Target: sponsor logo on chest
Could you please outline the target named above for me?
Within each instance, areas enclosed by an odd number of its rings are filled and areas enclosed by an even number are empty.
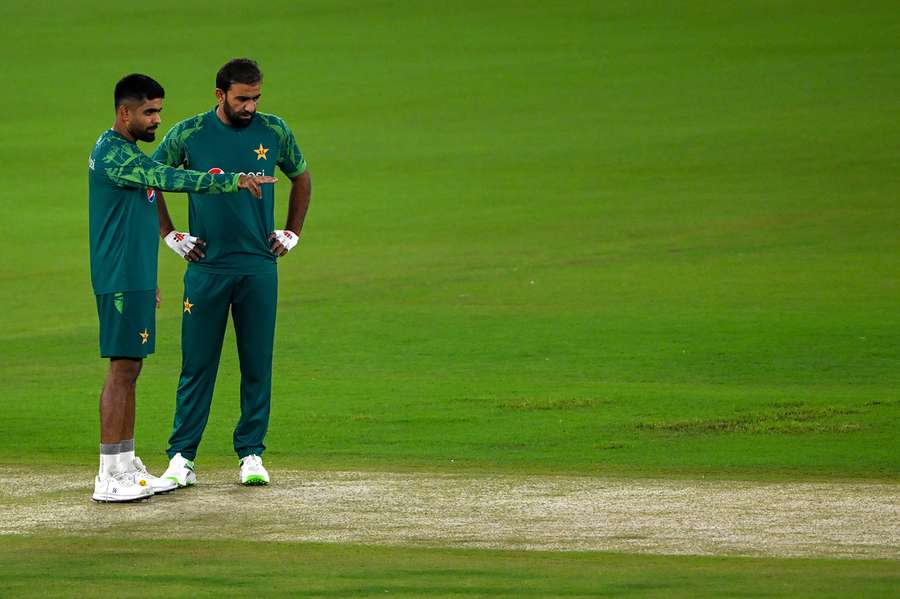
[[[265,171],[258,171],[256,172],[240,172],[236,174],[242,175],[255,176],[265,176]],[[208,174],[223,174],[227,172],[222,169],[217,167],[213,167],[208,170]]]

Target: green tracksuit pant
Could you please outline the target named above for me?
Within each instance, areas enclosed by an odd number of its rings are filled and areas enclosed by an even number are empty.
[[[176,398],[176,407],[173,429],[167,452],[170,458],[177,453],[190,460],[194,459],[208,419],[229,310],[234,324],[241,371],[240,401],[241,415],[233,434],[234,449],[240,458],[252,454],[261,455],[265,449],[264,440],[268,426],[271,396],[272,360],[277,298],[277,271],[244,275],[214,274],[188,268],[184,278],[184,304],[182,326],[182,367]]]

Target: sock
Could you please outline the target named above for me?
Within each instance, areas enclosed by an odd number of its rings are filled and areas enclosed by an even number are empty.
[[[100,457],[99,476],[102,478],[110,477],[120,470],[118,457],[120,452],[120,443],[101,443],[100,448]]]
[[[120,444],[118,456],[119,469],[126,472],[134,470],[133,462],[135,457],[134,444],[134,438],[127,440],[123,440]]]

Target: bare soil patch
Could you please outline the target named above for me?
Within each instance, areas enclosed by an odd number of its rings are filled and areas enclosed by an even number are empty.
[[[635,480],[552,476],[487,476],[357,472],[273,471],[273,485],[248,489],[236,483],[236,471],[198,472],[201,484],[137,504],[95,504],[90,501],[90,479],[0,467],[0,534],[58,533],[169,538],[235,538],[265,540],[564,551],[593,550],[637,553],[900,559],[900,483],[766,483],[742,481]]]

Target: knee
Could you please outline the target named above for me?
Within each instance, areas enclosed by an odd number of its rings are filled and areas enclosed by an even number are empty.
[[[121,358],[111,360],[110,367],[110,373],[112,377],[117,383],[125,385],[134,386],[142,368],[142,360]]]

